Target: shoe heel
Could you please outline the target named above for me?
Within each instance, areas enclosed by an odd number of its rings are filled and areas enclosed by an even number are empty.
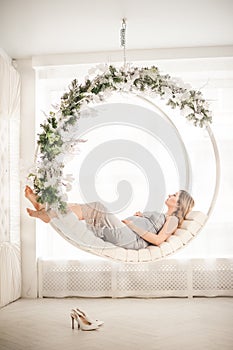
[[[73,330],[74,328],[74,318],[71,314],[71,326]]]

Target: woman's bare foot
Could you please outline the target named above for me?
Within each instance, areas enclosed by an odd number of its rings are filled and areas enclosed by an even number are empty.
[[[25,196],[32,204],[37,211],[41,210],[41,209],[45,208],[44,205],[41,204],[37,202],[37,197],[35,193],[33,191],[29,186],[26,186],[25,189]]]
[[[37,211],[27,208],[27,210],[28,214],[32,217],[41,219],[43,222],[48,223],[50,222],[50,218],[44,209],[42,207],[42,210],[37,210]]]

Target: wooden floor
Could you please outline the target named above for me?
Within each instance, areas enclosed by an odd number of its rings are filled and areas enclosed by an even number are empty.
[[[21,299],[5,307],[0,310],[0,350],[7,350],[96,350],[136,349],[145,350],[188,350],[233,350],[233,298],[199,298],[189,299],[183,298],[143,299],[130,298],[126,299],[99,299],[69,298],[67,299],[39,299],[33,300]],[[105,324],[96,331],[85,332],[77,329],[71,330],[70,309],[78,306],[87,311],[89,315],[103,320]]]

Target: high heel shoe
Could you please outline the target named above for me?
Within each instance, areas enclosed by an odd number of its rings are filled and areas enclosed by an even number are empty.
[[[86,312],[83,311],[78,308],[76,308],[75,311],[80,315],[84,317],[88,322],[98,324],[96,325],[101,326],[105,323],[103,321],[99,320],[98,319],[94,320],[90,317],[88,316]]]
[[[72,329],[74,329],[74,320],[76,320],[78,326],[78,330],[79,328],[84,331],[94,330],[98,329],[98,325],[94,323],[92,323],[86,320],[86,318],[75,310],[73,309],[72,309],[70,314],[72,322]]]

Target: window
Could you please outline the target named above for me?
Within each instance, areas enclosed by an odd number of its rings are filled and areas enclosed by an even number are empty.
[[[148,66],[155,65],[159,67],[161,72],[168,73],[173,76],[178,76],[185,82],[189,82],[195,89],[201,89],[205,98],[210,101],[213,114],[213,123],[211,127],[216,137],[221,159],[221,180],[219,194],[215,208],[205,227],[200,234],[189,246],[177,253],[176,257],[184,258],[189,257],[224,257],[232,255],[233,240],[232,236],[233,222],[231,213],[233,189],[231,182],[233,171],[231,156],[233,150],[231,113],[233,105],[232,97],[233,89],[233,60],[229,58],[166,60],[154,62],[138,62],[134,65]],[[167,193],[176,191],[181,175],[173,156],[167,147],[150,135],[148,131],[128,124],[121,123],[117,125],[100,123],[99,119],[94,128],[85,133],[88,142],[80,145],[80,153],[68,166],[67,171],[73,173],[77,179],[80,172],[84,170],[79,168],[90,154],[92,149],[97,149],[99,145],[121,138],[136,144],[148,152],[153,150],[152,154],[156,153],[156,157],[162,174],[160,178],[164,181],[164,187]],[[177,112],[164,108],[169,117],[172,113],[178,129],[185,144],[191,164],[190,188],[196,202],[196,210],[206,211],[211,200],[215,183],[215,162],[211,143],[205,130],[198,130],[179,117]],[[102,158],[102,162],[96,169],[95,177],[92,184],[95,188],[97,194],[105,201],[110,202],[117,199],[117,185],[121,180],[125,180],[132,184],[132,199],[128,206],[118,214],[120,218],[132,215],[132,211],[141,210],[145,205],[151,190],[142,168],[134,163],[122,158],[106,162]],[[91,65],[80,65],[37,69],[37,103],[36,124],[38,128],[44,117],[42,111],[49,112],[53,104],[59,103],[60,97],[72,80],[78,77],[80,82],[85,78]],[[94,256],[77,249],[65,241],[48,225],[37,222],[37,248],[38,256],[53,258],[62,257],[72,257],[88,259]],[[114,96],[108,105],[99,109],[106,113],[113,112],[111,103],[117,103],[114,108],[120,113],[125,98],[128,110],[131,114],[136,102],[123,96],[120,101]],[[81,195],[79,183],[76,179],[69,201],[75,202],[85,202],[85,198]],[[155,112],[146,102],[137,100],[138,109],[142,108]],[[79,123],[85,123],[85,119]]]

